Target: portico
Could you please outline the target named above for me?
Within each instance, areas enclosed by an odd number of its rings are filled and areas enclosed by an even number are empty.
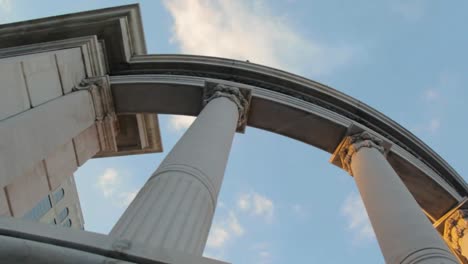
[[[404,128],[373,108],[332,88],[296,75],[255,64],[227,59],[185,55],[149,55],[146,50],[138,5],[131,5],[0,26],[0,68],[12,62],[30,66],[20,69],[25,79],[11,80],[10,75],[0,75],[5,80],[12,81],[7,94],[20,93],[21,102],[10,104],[6,96],[0,97],[2,111],[0,121],[0,184],[6,189],[38,166],[46,168],[39,177],[44,177],[50,185],[59,170],[70,174],[90,158],[162,151],[157,114],[180,114],[198,117],[149,179],[108,236],[75,230],[70,230],[9,218],[0,218],[1,258],[8,255],[10,263],[56,263],[64,256],[70,256],[70,263],[115,261],[126,263],[223,263],[219,261],[202,257],[235,132],[245,132],[245,126],[256,127],[294,139],[332,154],[331,163],[344,169],[354,178],[377,236],[386,263],[466,263],[463,232],[458,232],[466,221],[462,210],[468,194],[468,187],[462,177],[433,150]],[[46,58],[50,63],[46,77],[35,73],[38,58]],[[21,251],[22,244],[34,249],[30,253]],[[7,202],[4,211],[16,216]]]

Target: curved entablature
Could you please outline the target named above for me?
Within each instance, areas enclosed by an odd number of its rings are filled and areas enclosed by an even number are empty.
[[[65,249],[82,251],[81,256],[94,256],[96,264],[114,258],[139,262],[151,262],[141,249],[170,248],[193,255],[184,262],[171,257],[173,263],[194,263],[202,253],[208,235],[235,131],[243,132],[246,125],[262,129],[292,138],[333,154],[330,162],[344,169],[354,177],[387,263],[406,263],[429,259],[444,259],[451,263],[455,261],[433,227],[443,234],[454,250],[462,254],[458,234],[463,231],[457,223],[466,223],[466,205],[468,189],[463,179],[438,155],[414,135],[392,120],[364,103],[324,85],[287,72],[247,62],[211,57],[184,55],[147,55],[138,4],[3,25],[0,25],[0,57],[7,63],[17,59],[11,73],[20,72],[24,79],[16,78],[10,88],[29,91],[29,87],[21,88],[33,74],[25,70],[25,59],[48,58],[47,74],[32,82],[46,92],[46,97],[29,96],[29,105],[20,109],[15,108],[3,124],[5,135],[12,135],[16,131],[27,131],[20,140],[28,139],[32,147],[23,148],[12,139],[4,149],[6,163],[20,166],[3,166],[10,168],[3,182],[5,186],[24,174],[37,163],[43,166],[47,178],[51,168],[65,168],[67,163],[74,164],[66,170],[73,171],[91,157],[124,155],[162,151],[157,114],[180,114],[198,117],[161,164],[159,168],[145,185],[100,247],[96,247],[92,235],[81,232],[79,237],[61,231],[61,237],[70,236],[71,240],[57,240],[47,232],[37,233],[38,228],[19,222],[22,232],[16,232],[4,218],[1,222],[4,244],[8,246],[3,256],[25,244],[38,248],[37,242],[52,241],[56,248],[49,247],[48,252],[61,256]],[[70,146],[71,159],[54,160],[61,146]],[[61,126],[58,130],[50,121],[47,126],[30,120],[52,120]],[[433,225],[426,220],[421,208],[432,221]],[[17,254],[13,259],[22,259],[25,255]],[[34,60],[29,64],[42,64]],[[15,234],[11,240],[11,229]]]
[[[225,83],[251,88],[253,90],[251,107],[248,125],[287,136],[317,147],[330,153],[334,151],[352,125],[372,131],[392,144],[391,150],[388,155],[389,160],[423,208],[436,218],[441,216],[467,194],[468,190],[464,181],[453,168],[429,147],[410,132],[386,116],[362,102],[324,85],[287,72],[247,62],[212,57],[185,55],[145,55],[133,57],[127,65],[120,67],[112,73],[113,92],[118,112],[153,112],[171,114],[197,115],[201,109],[201,92],[205,81]],[[425,179],[431,179],[430,183]]]
[[[116,74],[161,74],[180,75],[220,79],[260,87],[306,101],[330,110],[342,116],[346,117],[379,133],[393,143],[398,145],[425,163],[442,177],[446,177],[447,181],[459,192],[466,193],[468,189],[465,183],[457,172],[435,152],[405,128],[381,113],[362,102],[327,86],[287,72],[247,62],[213,57],[184,55],[146,55],[133,57],[128,65],[128,69],[117,70]]]
[[[102,70],[112,76],[133,75],[156,75],[160,78],[173,79],[168,83],[180,81],[186,82],[187,78],[198,77],[199,81],[214,80],[255,87],[248,124],[297,139],[332,153],[346,134],[351,123],[373,131],[393,144],[392,149],[388,157],[406,183],[413,182],[414,187],[413,194],[420,192],[435,196],[425,201],[418,200],[422,206],[440,198],[437,193],[431,193],[422,186],[417,187],[423,177],[436,178],[449,194],[453,204],[468,193],[466,183],[450,165],[414,135],[378,111],[355,99],[324,85],[287,72],[247,62],[211,57],[183,55],[144,55],[146,51],[140,14],[138,5],[131,5],[4,25],[0,26],[0,46],[6,53],[10,47],[16,52],[19,45],[32,45],[38,42],[50,42],[94,36],[99,42],[107,62]],[[160,94],[170,97],[183,98],[171,105],[161,103],[160,107],[148,102],[146,110],[140,101],[126,109],[117,96],[116,112],[147,112],[198,115],[203,103],[195,96],[201,97],[201,90],[189,85],[184,85],[192,89],[173,89],[173,85],[160,85],[159,91],[140,88],[146,92]],[[314,108],[315,113],[326,113],[334,118],[323,118],[318,115],[308,115],[309,108]],[[326,140],[315,131],[327,131],[331,136]],[[446,208],[433,211],[435,218]],[[129,96],[136,98],[142,94],[135,93]],[[149,96],[143,96],[142,101],[148,100]],[[265,117],[267,112],[275,118]],[[418,168],[419,173],[415,173],[414,167]],[[120,90],[113,87],[114,92]],[[401,153],[396,156],[391,153]]]

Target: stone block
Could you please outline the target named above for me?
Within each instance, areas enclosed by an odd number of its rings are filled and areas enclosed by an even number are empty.
[[[24,78],[22,73],[21,64],[17,61],[2,59],[0,62],[0,82],[1,86],[0,93],[1,93],[0,100],[0,120],[4,119],[8,117],[26,110],[30,108],[30,105],[27,92]]]
[[[76,88],[79,84],[86,76],[81,50],[80,48],[69,49],[61,50],[56,52],[57,63],[59,70],[62,83],[63,90],[65,94],[70,93],[75,86]]]
[[[41,200],[48,194],[49,190],[46,173],[45,167],[43,162],[39,162],[34,168],[34,169],[25,175],[17,178],[10,184],[5,187],[7,195],[11,203],[12,213],[14,217],[20,217],[32,209]]]
[[[31,98],[31,102],[34,107],[62,95],[62,89],[54,54],[50,52],[49,53],[27,56],[23,58],[24,71],[26,78],[27,87]]]
[[[8,202],[4,188],[0,188],[0,216],[11,216],[8,204]]]
[[[94,124],[95,117],[91,97],[88,91],[80,91],[66,95],[7,119],[0,122],[0,186],[4,186],[12,183],[15,177],[20,177],[24,175],[29,171],[39,162],[54,154],[59,147],[69,142],[87,128]]]
[[[73,175],[77,168],[77,162],[74,148],[72,140],[68,143],[61,146],[56,150],[54,154],[50,155],[46,160],[46,164],[49,182],[50,184],[50,190],[54,190],[59,187],[61,183],[69,177]]]
[[[93,125],[86,129],[73,139],[74,144],[78,163],[78,167],[79,166],[83,165],[87,160],[91,158],[100,151],[100,148],[98,134],[95,123]]]

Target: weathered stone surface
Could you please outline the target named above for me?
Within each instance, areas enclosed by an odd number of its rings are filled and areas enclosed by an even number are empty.
[[[93,125],[95,118],[92,104],[91,97],[88,91],[81,91],[66,95],[24,112],[12,118],[7,119],[0,122],[0,186],[4,186],[12,182],[15,177],[23,176],[41,161],[54,153],[56,149],[70,141],[70,139],[76,136],[85,129]]]
[[[0,216],[9,216],[11,215],[10,212],[6,195],[4,188],[0,188]]]
[[[26,110],[30,108],[30,105],[20,63],[17,61],[2,59],[0,61],[0,84],[1,88],[0,103],[0,120],[4,119],[8,117]]]
[[[59,70],[62,83],[63,90],[65,94],[70,93],[73,87],[78,87],[79,84],[86,76],[81,50],[77,48],[70,49],[60,50],[56,52],[57,63]]]
[[[50,190],[54,190],[59,187],[62,182],[69,177],[73,175],[77,168],[77,162],[73,142],[71,141],[57,148],[54,154],[50,155],[46,160],[46,164],[49,182],[50,184]]]
[[[21,217],[30,210],[43,198],[48,194],[49,190],[46,173],[45,167],[43,162],[39,162],[32,171],[21,177],[16,178],[13,183],[6,186],[6,192],[10,201],[12,210],[13,216],[17,217]]]
[[[57,67],[54,54],[51,52],[45,54],[26,56],[22,62],[23,62],[27,85],[31,99],[32,106],[36,106],[62,95],[62,90]]]
[[[99,140],[96,125],[93,125],[89,127],[73,139],[74,144],[78,163],[79,166],[83,165],[87,160],[91,158],[100,151]]]

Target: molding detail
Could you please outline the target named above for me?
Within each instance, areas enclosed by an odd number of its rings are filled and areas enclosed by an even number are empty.
[[[378,133],[384,140],[400,147],[422,162],[462,196],[466,194],[467,188],[463,178],[446,162],[436,153],[410,132],[387,117],[359,101],[321,84],[289,73],[250,63],[240,61],[202,56],[184,55],[145,55],[132,57],[129,69],[123,69],[117,73],[121,75],[128,74],[153,74],[197,77],[209,79],[219,79],[258,87],[283,94],[318,106],[335,113],[340,116],[351,120]]]
[[[237,127],[238,131],[243,133],[247,124],[248,113],[251,97],[251,90],[246,88],[240,88],[232,86],[225,84],[207,83],[204,90],[203,101],[204,106],[212,100],[216,98],[223,97],[228,99],[235,103],[238,109],[239,113],[239,118]]]
[[[346,171],[352,176],[353,176],[351,165],[352,156],[359,151],[362,147],[370,148],[374,148],[381,152],[381,153],[385,155],[385,149],[383,145],[384,144],[383,140],[372,135],[369,132],[365,131],[351,136],[347,136],[340,145],[338,152],[339,158],[341,162],[341,167]]]
[[[468,209],[459,209],[454,212],[445,222],[444,231],[444,235],[443,233],[444,238],[451,248],[457,253],[465,257],[468,257]]]
[[[96,124],[101,148],[101,152],[114,152],[118,151],[117,146],[116,137],[119,130],[117,117],[115,113],[110,86],[109,76],[105,75],[106,76],[101,76],[82,80],[80,84],[73,90],[87,90],[91,93],[96,117]]]
[[[451,252],[445,250],[440,248],[423,248],[425,249],[418,250],[413,252],[400,261],[398,260],[394,263],[408,264],[412,264],[429,263],[430,260],[437,261],[441,263],[447,264],[452,263],[456,264],[456,263]],[[434,261],[430,263],[435,263]]]

